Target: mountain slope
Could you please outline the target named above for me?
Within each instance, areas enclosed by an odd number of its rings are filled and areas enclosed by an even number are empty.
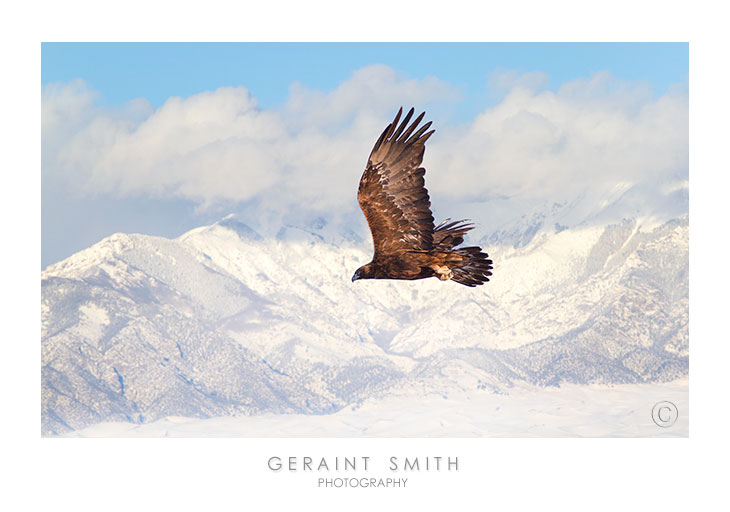
[[[42,272],[42,429],[45,434],[61,433],[103,421],[149,422],[168,415],[206,417],[232,414],[332,412],[369,397],[398,393],[445,393],[450,389],[481,389],[500,393],[520,382],[542,385],[668,381],[688,374],[688,222],[685,216],[654,228],[632,218],[612,225],[552,230],[529,223],[486,248],[496,265],[493,281],[474,289],[431,279],[417,282],[349,281],[353,270],[369,260],[368,247],[350,234],[334,237],[321,226],[282,227],[276,237],[266,238],[231,218],[191,231],[174,240],[151,236],[116,234]]]

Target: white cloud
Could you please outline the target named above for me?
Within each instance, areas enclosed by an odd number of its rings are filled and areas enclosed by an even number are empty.
[[[289,100],[279,109],[262,109],[244,87],[224,88],[184,98],[171,98],[156,110],[142,99],[115,111],[95,106],[96,94],[81,82],[44,86],[42,101],[43,172],[64,180],[86,194],[113,194],[123,197],[145,196],[191,199],[204,208],[219,204],[254,202],[262,208],[287,208],[315,211],[350,212],[357,208],[354,198],[357,182],[373,143],[400,104],[428,110],[459,99],[455,89],[437,78],[415,79],[402,76],[384,65],[361,68],[332,92],[323,93],[293,83]],[[430,140],[426,154],[427,181],[433,200],[477,200],[498,195],[534,200],[565,199],[589,189],[686,180],[688,160],[688,110],[686,90],[674,89],[656,99],[645,85],[622,82],[605,73],[565,84],[556,92],[539,90],[548,78],[540,72],[524,76],[509,74],[492,80],[510,89],[502,101],[465,125],[447,126],[434,119],[437,132]]]
[[[536,71],[521,73],[515,70],[498,70],[488,74],[487,84],[488,88],[494,93],[504,94],[517,87],[524,88],[533,91],[541,90],[547,87],[549,83],[549,75],[541,71]]]
[[[372,65],[357,70],[335,90],[329,93],[308,89],[297,83],[292,84],[290,88],[290,96],[284,108],[287,121],[291,126],[299,129],[314,125],[322,129],[343,128],[346,123],[351,123],[360,116],[366,116],[367,121],[382,125],[383,119],[380,115],[392,116],[397,108],[405,101],[414,105],[424,105],[434,101],[458,100],[458,92],[446,83],[434,77],[419,79],[410,78],[385,65]]]
[[[590,188],[611,188],[620,183],[636,184],[654,180],[664,180],[688,170],[688,108],[686,91],[673,91],[653,100],[643,87],[632,88],[605,74],[588,79],[565,84],[558,92],[547,91],[538,93],[517,86],[496,106],[480,114],[469,127],[434,138],[429,148],[429,165],[446,172],[431,173],[430,182],[436,189],[456,199],[468,197],[475,199],[489,195],[559,200],[574,196]]]

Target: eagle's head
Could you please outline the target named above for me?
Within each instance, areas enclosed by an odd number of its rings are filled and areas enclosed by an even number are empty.
[[[373,263],[368,263],[370,264],[364,265],[357,269],[352,277],[353,282],[360,279],[369,279],[374,277],[375,270]]]

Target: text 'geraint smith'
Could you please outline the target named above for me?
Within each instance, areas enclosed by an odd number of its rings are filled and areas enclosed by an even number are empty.
[[[371,470],[371,457],[362,456],[342,457],[323,457],[295,456],[283,457],[273,456],[268,459],[268,466],[271,471],[366,471]],[[425,457],[402,457],[392,456],[387,459],[387,468],[391,471],[458,471],[458,457],[429,456]]]

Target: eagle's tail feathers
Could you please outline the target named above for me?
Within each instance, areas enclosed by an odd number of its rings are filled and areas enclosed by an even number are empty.
[[[452,280],[464,285],[471,287],[477,286],[489,281],[493,269],[492,262],[487,253],[483,252],[480,247],[465,247],[453,251],[458,255],[469,257],[465,264],[463,260],[456,262],[447,262],[452,271]]]

